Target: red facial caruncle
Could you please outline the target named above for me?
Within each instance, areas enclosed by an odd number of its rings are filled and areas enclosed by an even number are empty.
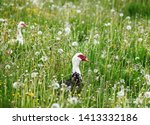
[[[23,27],[27,27],[28,26],[24,23],[21,23],[22,28]]]
[[[81,54],[77,56],[82,60],[80,61],[88,61],[87,57],[85,55]]]

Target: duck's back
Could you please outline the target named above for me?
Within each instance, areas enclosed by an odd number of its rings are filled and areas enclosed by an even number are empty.
[[[69,80],[65,80],[67,81],[65,82],[68,88],[70,88],[72,91],[77,89],[78,90],[82,88],[82,79],[80,74],[75,72],[75,74],[74,72]]]

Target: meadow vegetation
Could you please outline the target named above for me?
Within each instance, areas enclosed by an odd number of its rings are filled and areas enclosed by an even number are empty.
[[[138,107],[150,107],[150,19],[150,5],[148,0],[121,0],[40,0],[0,0],[0,68],[0,107],[61,107],[74,108],[78,107],[85,108],[100,108],[131,107],[129,108]],[[76,93],[68,92],[65,86],[66,85],[60,86],[57,81],[68,79],[71,75],[71,58],[76,52],[81,52],[87,56],[89,60],[88,64],[83,62],[80,66],[82,74],[84,87],[80,93]],[[18,45],[16,39],[17,25],[20,21],[24,21],[29,26],[22,30],[24,41],[24,45]]]

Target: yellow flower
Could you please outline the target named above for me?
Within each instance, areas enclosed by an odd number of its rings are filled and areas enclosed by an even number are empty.
[[[31,97],[35,96],[34,95],[34,93],[30,92],[28,92],[27,95]]]

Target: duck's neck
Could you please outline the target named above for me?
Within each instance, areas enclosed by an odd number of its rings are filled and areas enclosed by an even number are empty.
[[[76,62],[72,62],[73,68],[72,69],[72,73],[77,73],[81,75],[81,72],[79,66],[80,62],[78,61],[74,61]]]
[[[23,44],[23,38],[22,34],[21,29],[19,26],[17,29],[17,39],[19,43],[19,44]]]

